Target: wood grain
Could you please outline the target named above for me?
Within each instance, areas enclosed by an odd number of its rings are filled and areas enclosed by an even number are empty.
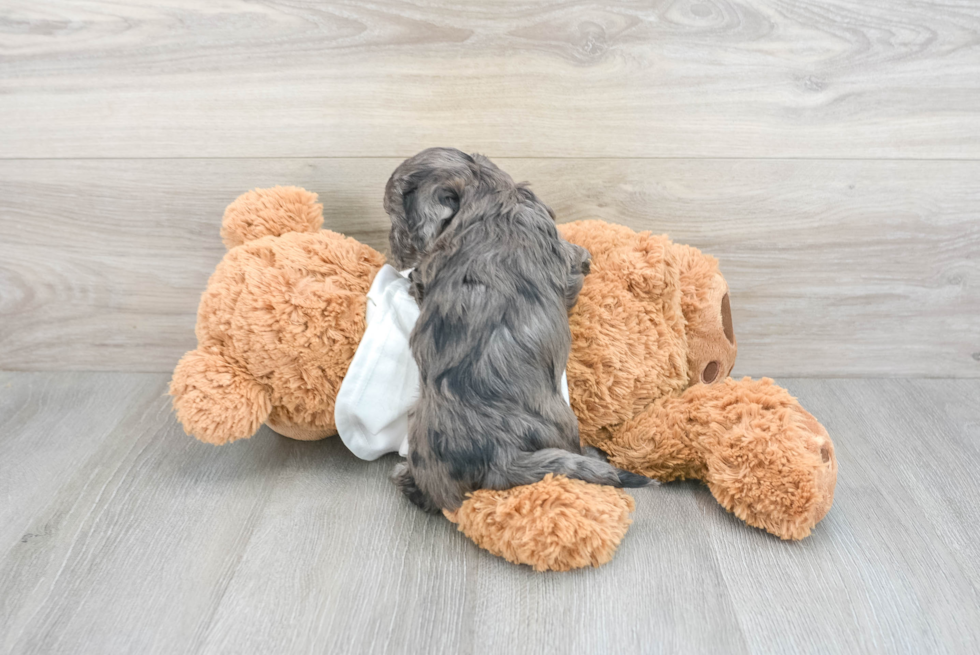
[[[240,549],[248,540],[259,510],[275,481],[274,471],[280,461],[273,440],[255,441],[262,455],[200,449],[175,426],[166,395],[166,376],[152,374],[152,402],[127,403],[126,393],[100,394],[102,402],[89,412],[109,414],[118,424],[104,440],[87,449],[75,449],[74,465],[54,483],[41,486],[48,496],[42,508],[29,512],[31,522],[23,538],[1,545],[5,554],[0,567],[0,588],[4,588],[2,623],[4,652],[82,652],[91,649],[103,652],[192,652],[233,574]],[[59,388],[71,395],[77,387],[100,382],[96,375],[87,378],[56,376],[12,376],[21,401],[31,403],[30,389],[40,386]],[[67,426],[46,438],[63,444],[75,436],[68,426],[78,416],[49,407],[45,409]],[[134,377],[119,375],[116,388]],[[209,458],[218,455],[222,464],[208,465]],[[5,432],[1,438],[6,446],[12,434]],[[18,442],[29,448],[29,438]],[[68,384],[46,381],[64,379]]]
[[[344,2],[225,0],[219,4],[177,0],[135,3],[59,0],[41,3],[6,0],[0,4],[3,63],[0,74],[0,157],[105,157],[406,156],[436,142],[500,156],[977,158],[980,154],[980,6],[971,1],[755,0],[552,2]]]
[[[39,475],[9,486],[0,540],[0,648],[3,652],[196,653],[492,653],[647,652],[816,653],[975,652],[980,646],[980,547],[976,540],[980,419],[980,380],[780,380],[826,425],[834,439],[841,470],[834,507],[812,536],[801,542],[782,542],[727,515],[700,484],[680,483],[636,491],[635,521],[613,561],[600,568],[561,574],[536,574],[478,550],[441,517],[424,515],[404,501],[386,479],[397,458],[362,463],[335,441],[296,443],[263,431],[251,440],[217,448],[196,442],[179,431],[164,395],[166,374],[1,373],[0,408],[8,418],[0,427],[0,477],[30,469]]]
[[[795,379],[782,376],[912,376],[980,378],[980,5],[969,0],[704,0],[512,2],[291,0],[151,1],[0,0],[0,500],[0,653],[526,653],[627,652],[970,653],[980,651],[979,380]],[[478,550],[441,517],[423,515],[398,496],[386,478],[397,458],[362,463],[337,440],[299,444],[264,430],[248,441],[217,449],[184,436],[164,394],[176,358],[192,346],[197,298],[224,252],[217,230],[224,205],[250,187],[297,183],[321,194],[328,226],[384,250],[388,225],[380,204],[383,184],[400,159],[433,144],[487,153],[555,208],[561,221],[598,218],[669,235],[718,256],[730,285],[740,356],[734,375],[775,375],[832,434],[841,470],[834,508],[809,539],[783,543],[725,513],[702,485],[682,483],[637,491],[634,524],[613,561],[600,569],[542,576]]]
[[[701,160],[587,160],[501,159],[499,163],[517,178],[531,180],[538,194],[555,208],[561,221],[598,218],[669,235],[719,257],[730,285],[739,354],[735,375],[980,377],[980,219],[980,162]],[[328,226],[384,250],[388,224],[380,203],[384,184],[398,159],[217,160],[0,161],[0,369],[170,371],[181,354],[195,345],[193,329],[198,298],[223,251],[217,232],[223,207],[245,189],[279,183],[301,185],[320,192]]]
[[[747,532],[734,520],[711,522],[711,543],[719,555],[734,605],[753,608],[740,618],[752,651],[811,652],[973,652],[980,648],[980,571],[975,565],[980,554],[975,527],[980,517],[975,501],[980,487],[971,469],[976,454],[980,390],[976,381],[918,380],[780,380],[825,426],[835,441],[840,470],[833,508],[811,539],[793,544],[779,543],[758,532]],[[804,604],[814,609],[811,615],[793,613],[785,608]],[[744,583],[747,576],[761,575],[761,589]],[[707,510],[714,510],[713,499],[706,499]]]
[[[4,449],[0,466],[0,549],[18,540],[24,543],[50,537],[55,526],[44,522],[38,523],[37,516],[59,490],[64,480],[104,442],[127,414],[149,403],[156,403],[160,394],[159,376],[135,374],[89,374],[69,373],[58,376],[30,376],[0,372],[0,432]],[[117,403],[126,409],[122,412],[106,411]],[[41,527],[36,533],[28,529],[29,522]]]

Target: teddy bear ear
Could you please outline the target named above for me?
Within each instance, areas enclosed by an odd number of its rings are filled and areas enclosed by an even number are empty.
[[[221,235],[223,242],[228,249],[265,236],[278,236],[290,232],[317,232],[323,223],[322,205],[317,202],[318,195],[301,188],[276,186],[268,189],[255,189],[240,196],[227,207],[222,220]]]

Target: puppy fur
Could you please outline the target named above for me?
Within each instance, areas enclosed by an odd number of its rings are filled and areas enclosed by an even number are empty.
[[[577,418],[560,394],[560,380],[569,355],[570,335],[567,312],[574,304],[589,268],[589,252],[562,239],[555,228],[553,212],[530,191],[481,155],[468,155],[454,149],[432,148],[407,160],[395,170],[386,187],[385,208],[391,217],[390,260],[400,268],[415,267],[411,279],[421,313],[409,341],[420,372],[420,396],[409,415],[409,458],[395,469],[392,479],[411,501],[428,511],[457,510],[467,493],[481,488],[504,489],[537,482],[549,473],[616,487],[645,486],[650,480],[581,454]]]

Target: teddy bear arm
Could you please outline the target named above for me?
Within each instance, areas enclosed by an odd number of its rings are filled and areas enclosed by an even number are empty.
[[[726,379],[723,383],[705,388],[711,423],[700,431],[708,465],[708,475],[705,480],[715,497],[725,508],[750,525],[761,528],[783,539],[798,540],[807,537],[832,506],[837,474],[837,464],[832,441],[824,427],[785,390],[766,378],[759,380],[745,379],[739,380]]]
[[[689,417],[679,410],[676,396],[670,396],[653,403],[619,426],[605,429],[593,445],[607,454],[610,464],[664,482],[687,479],[703,479],[706,473],[706,463],[688,423]]]
[[[754,380],[748,378],[738,381],[730,379],[711,385],[693,385],[682,394],[653,403],[622,426],[603,447],[609,454],[611,464],[664,481],[694,477],[705,482],[721,505],[747,523],[785,539],[802,539],[824,516],[832,505],[837,466],[832,441],[824,428],[791,395],[768,379]]]
[[[225,359],[217,348],[200,347],[185,354],[176,366],[169,390],[178,419],[187,433],[205,442],[218,445],[249,437],[256,432],[268,418],[272,409],[271,397],[265,387],[239,366]]]

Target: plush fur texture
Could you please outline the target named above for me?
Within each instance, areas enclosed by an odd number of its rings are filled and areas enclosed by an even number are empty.
[[[687,478],[704,480],[720,504],[737,516],[784,539],[803,539],[826,513],[832,503],[837,467],[833,445],[825,429],[788,394],[769,380],[733,380],[720,374],[710,386],[700,382],[705,365],[717,359],[722,374],[730,370],[736,344],[731,324],[726,326],[723,284],[715,259],[661,237],[594,220],[558,226],[565,238],[592,252],[592,270],[570,315],[572,342],[568,371],[571,398],[583,441],[608,453],[615,465],[665,481]],[[322,438],[334,433],[333,399],[364,329],[364,296],[384,258],[369,247],[329,232],[289,232],[267,216],[264,236],[231,249],[213,275],[198,312],[198,348],[185,356],[175,371],[170,393],[185,431],[213,444],[250,436],[264,420],[280,433],[299,438]],[[449,517],[481,547],[541,570],[562,570],[601,563],[611,557],[627,528],[633,501],[621,491],[557,477],[507,491],[477,490]],[[282,223],[313,231],[319,223],[295,218],[315,211],[315,195],[305,209],[285,214]],[[237,200],[225,216],[247,217],[249,210]],[[276,197],[258,201],[260,207],[276,207]],[[282,191],[260,190],[255,194],[278,196]]]
[[[228,207],[222,229],[226,242],[242,244],[230,249],[212,275],[200,302],[196,332],[199,346],[184,356],[175,369],[170,388],[178,418],[188,432],[209,443],[221,444],[251,436],[265,422],[285,436],[306,440],[319,439],[336,433],[333,413],[336,394],[365,328],[366,292],[385,259],[371,248],[336,233],[315,229],[323,222],[316,196],[298,189],[278,188],[250,192]],[[265,211],[276,206],[284,212],[283,225],[277,226],[269,213],[250,221],[245,218],[256,207]],[[300,227],[310,232],[284,232],[289,227]]]
[[[704,480],[720,503],[741,519],[785,539],[802,539],[822,519],[832,504],[837,468],[831,440],[825,429],[785,391],[768,380],[728,379],[737,348],[727,303],[728,288],[718,270],[717,261],[688,246],[674,244],[665,237],[633,232],[627,228],[584,221],[559,226],[567,239],[587,248],[592,255],[592,271],[571,317],[573,348],[569,364],[570,395],[581,424],[583,441],[607,453],[612,464],[665,482],[688,478]],[[710,385],[702,383],[704,367],[716,361],[719,372]]]
[[[446,517],[479,546],[514,563],[531,565],[536,571],[564,571],[589,566],[595,567],[610,561],[631,523],[630,514],[635,508],[634,499],[621,490],[549,474],[541,482],[500,491],[481,490],[454,512],[445,512]]]
[[[601,448],[608,453],[611,462],[665,482],[690,478],[703,480],[721,505],[747,523],[786,539],[803,539],[825,515],[832,504],[837,472],[833,445],[825,429],[791,395],[767,378],[760,380],[726,378],[717,384],[692,386],[679,396],[667,396],[657,400],[620,427],[614,437],[603,442]]]
[[[229,249],[266,236],[279,236],[292,232],[315,232],[322,226],[322,205],[317,203],[317,195],[301,188],[277,186],[271,189],[255,189],[244,194],[226,208],[220,232],[224,245]]]
[[[568,313],[582,287],[589,253],[559,237],[551,210],[524,185],[520,185],[487,158],[447,148],[430,148],[403,162],[388,180],[385,202],[392,219],[391,239],[392,257],[403,265],[414,265],[413,282],[421,313],[409,340],[420,374],[420,394],[408,416],[409,456],[391,478],[411,501],[427,511],[457,510],[468,492],[483,488],[500,490],[538,482],[549,472],[599,484],[638,487],[650,483],[645,477],[613,468],[607,461],[582,456],[576,415],[561,396],[560,383],[570,349]]]

